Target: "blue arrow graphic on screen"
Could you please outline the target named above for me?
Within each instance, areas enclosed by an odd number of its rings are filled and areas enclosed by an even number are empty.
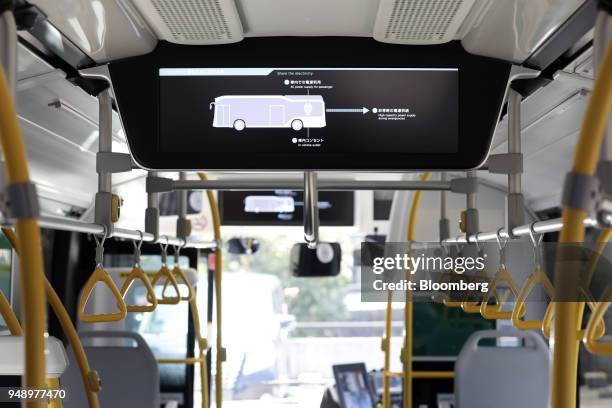
[[[369,112],[369,109],[365,107],[361,108],[345,109],[326,109],[326,112],[331,113],[360,113],[365,114]]]

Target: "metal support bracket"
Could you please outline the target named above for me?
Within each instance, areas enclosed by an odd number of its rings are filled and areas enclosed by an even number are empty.
[[[125,153],[105,152],[98,152],[96,155],[96,171],[99,173],[117,173],[128,172],[133,169],[133,163],[130,154]]]
[[[7,186],[6,191],[7,204],[9,215],[12,218],[18,219],[31,218],[36,218],[39,216],[40,212],[36,187],[34,183],[20,183],[16,184],[11,184]]]
[[[514,174],[523,174],[523,157],[522,153],[506,153],[502,154],[490,155],[487,162],[488,171],[493,174],[503,174],[507,175]]]
[[[467,174],[467,179],[475,183],[474,189],[466,194],[466,209],[463,214],[463,231],[467,237],[477,234],[479,231],[479,218],[477,206],[477,202],[478,180],[476,171],[469,171]]]
[[[155,193],[168,192],[173,191],[173,179],[156,176],[148,175],[146,179],[146,193]]]
[[[596,173],[600,183],[600,187],[602,196],[597,206],[597,220],[600,225],[606,228],[612,228],[612,161],[605,160],[598,163],[597,171]]]
[[[471,177],[464,178],[456,178],[451,180],[451,186],[450,191],[454,193],[463,194],[473,194],[478,192],[478,182],[477,178]]]
[[[564,184],[562,199],[562,204],[564,207],[582,210],[588,214],[592,214],[597,210],[602,198],[601,184],[598,177],[575,172],[569,172],[566,176]]]
[[[317,173],[313,171],[306,171],[304,174],[304,236],[309,248],[314,249],[318,245],[319,225],[318,198],[317,183]]]
[[[441,218],[439,221],[439,231],[440,241],[450,238],[450,222],[448,218]]]

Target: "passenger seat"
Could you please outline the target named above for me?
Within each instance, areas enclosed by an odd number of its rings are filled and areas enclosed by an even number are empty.
[[[549,406],[548,401],[550,363],[549,350],[542,337],[537,333],[526,331],[521,332],[512,330],[485,330],[476,332],[467,340],[460,353],[455,366],[455,399],[457,408],[541,408]],[[516,347],[500,347],[496,344],[500,338],[515,338],[519,340]],[[479,344],[486,339],[494,339],[495,343],[489,345]]]
[[[92,369],[97,371],[101,380],[102,389],[99,393],[100,408],[156,408],[160,406],[159,373],[158,364],[153,354],[143,338],[139,334],[132,332],[104,331],[87,331],[79,333],[86,354]],[[88,406],[79,369],[72,350],[68,348],[69,367],[61,378],[62,386],[66,388],[69,398],[63,403],[63,408],[82,408]],[[172,403],[168,403],[165,407],[172,407]]]

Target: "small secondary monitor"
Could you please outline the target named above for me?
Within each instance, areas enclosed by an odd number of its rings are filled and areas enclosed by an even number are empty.
[[[304,205],[303,192],[287,190],[275,190],[273,191],[221,191],[218,196],[221,215],[221,221],[223,225],[250,225],[269,226],[282,225],[295,226],[303,224],[303,209]],[[320,222],[321,226],[354,226],[354,193],[347,191],[320,191],[318,195],[318,203]]]
[[[341,408],[374,408],[374,401],[368,379],[366,368],[364,363],[357,363],[353,364],[334,365],[333,370]]]
[[[169,192],[161,193],[159,199],[159,208],[160,216],[167,216],[178,215],[179,209],[179,191]],[[191,190],[187,192],[187,214],[197,214],[203,211],[203,192]]]

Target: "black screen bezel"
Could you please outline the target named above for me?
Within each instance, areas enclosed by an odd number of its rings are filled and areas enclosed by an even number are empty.
[[[390,171],[453,169],[471,169],[480,165],[486,159],[503,102],[511,65],[507,62],[471,55],[464,51],[459,42],[430,46],[412,46],[385,44],[366,38],[324,37],[305,38],[291,37],[249,38],[238,43],[218,46],[186,46],[163,42],[150,54],[108,64],[112,83],[131,153],[137,163],[144,168],[162,170],[343,170]],[[459,150],[455,153],[374,153],[368,152],[344,154],[316,152],[282,153],[269,153],[258,151],[242,154],[231,152],[208,155],[198,152],[162,153],[159,148],[159,68],[172,68],[289,67],[294,66],[343,68],[350,67],[379,68],[409,67],[420,68],[459,68]]]

